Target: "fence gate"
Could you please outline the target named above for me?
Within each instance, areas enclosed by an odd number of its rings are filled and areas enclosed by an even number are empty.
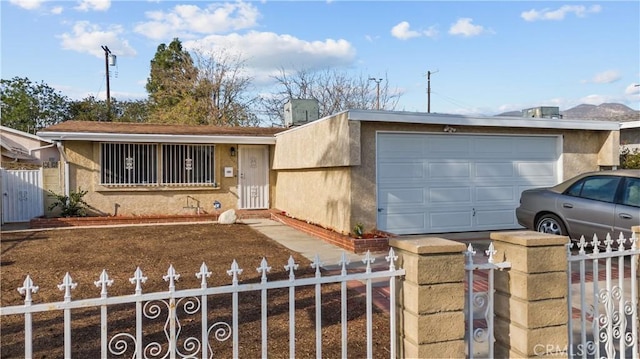
[[[36,217],[44,215],[44,199],[43,190],[42,170],[1,170],[2,184],[2,223],[19,222],[26,222]]]
[[[637,281],[638,269],[638,259],[640,252],[635,234],[630,238],[625,238],[621,233],[618,239],[614,240],[608,235],[602,243],[595,235],[592,241],[587,242],[583,236],[577,244],[577,253],[572,252],[573,243],[568,245],[568,339],[569,358],[638,358],[638,285]],[[587,251],[588,246],[591,250]]]

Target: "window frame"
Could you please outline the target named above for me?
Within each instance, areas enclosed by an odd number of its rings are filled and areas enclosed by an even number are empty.
[[[106,187],[157,187],[161,186],[170,187],[217,187],[216,154],[217,146],[213,144],[195,143],[150,143],[128,142],[105,142],[99,142],[99,185]],[[136,172],[136,176],[131,176],[131,171],[136,171],[136,167],[140,162],[144,167]],[[135,153],[129,157],[127,151]]]

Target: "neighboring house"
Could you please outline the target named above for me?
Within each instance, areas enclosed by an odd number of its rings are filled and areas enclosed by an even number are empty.
[[[284,130],[283,128],[261,128],[167,125],[113,122],[67,121],[46,128],[38,132],[40,136],[58,143],[65,166],[66,192],[85,190],[89,191],[84,199],[91,207],[94,213],[103,215],[198,214],[233,208],[250,209],[270,208],[271,188],[274,178],[269,169],[275,141],[274,134]]]
[[[95,122],[65,122],[39,131],[40,136],[59,143],[67,168],[69,189],[88,189],[87,202],[102,213],[113,215],[175,214],[228,209],[276,209],[294,217],[346,234],[360,223],[366,232],[375,229],[401,234],[419,234],[520,228],[514,214],[522,189],[553,185],[580,173],[619,165],[619,124],[612,122],[512,117],[482,117],[405,112],[351,110],[291,128],[227,128]]]
[[[56,146],[52,142],[45,140],[37,136],[4,126],[0,126],[1,167],[5,169],[36,169],[51,164],[55,164],[58,160],[58,152],[54,147]]]
[[[621,145],[631,150],[636,150],[640,151],[640,121],[629,121],[627,122],[622,122],[620,129],[620,141]]]
[[[1,150],[0,169],[1,185],[2,189],[1,222],[23,222],[44,214],[44,206],[51,204],[44,189],[60,190],[60,175],[58,164],[59,155],[55,144],[40,137],[0,125],[0,144]]]

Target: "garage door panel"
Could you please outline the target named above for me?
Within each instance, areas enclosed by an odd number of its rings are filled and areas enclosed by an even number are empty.
[[[427,156],[431,158],[440,158],[444,157],[451,158],[467,158],[469,153],[471,152],[471,145],[469,139],[465,137],[433,136],[427,138]]]
[[[476,209],[476,225],[482,229],[486,228],[491,229],[501,229],[510,228],[516,224],[517,224],[514,218],[512,206],[507,208],[486,210],[482,209]]]
[[[438,179],[442,180],[449,179],[454,179],[462,177],[468,177],[472,172],[470,163],[466,161],[464,162],[455,162],[432,162],[428,164],[428,175],[430,179]]]
[[[433,187],[428,189],[428,199],[429,203],[434,204],[440,204],[445,203],[450,204],[454,203],[461,204],[459,203],[467,204],[471,203],[472,199],[472,191],[470,187]]]
[[[557,141],[555,137],[528,137],[519,139],[516,143],[516,149],[519,159],[555,159],[557,156],[557,149],[556,145]]]
[[[389,213],[386,217],[388,221],[387,224],[387,230],[393,233],[400,234],[407,234],[418,233],[428,226],[425,217],[425,213],[422,211],[417,211],[412,213]]]
[[[479,162],[475,164],[475,174],[476,178],[480,179],[487,178],[502,178],[507,177],[509,178],[514,177],[514,165],[510,162]]]
[[[526,178],[528,179],[532,178],[547,177],[554,176],[556,169],[554,164],[547,162],[517,162],[516,165],[518,177]]]
[[[420,162],[400,163],[397,162],[393,163],[382,163],[380,166],[380,171],[379,182],[390,182],[419,181],[424,181],[424,175],[423,164]]]
[[[423,188],[388,188],[380,192],[380,199],[379,197],[380,204],[387,206],[391,206],[395,204],[399,204],[403,206],[420,205],[425,205],[424,195]]]
[[[481,204],[507,202],[511,204],[516,200],[513,186],[477,186],[475,189],[475,197],[476,203]]]
[[[503,155],[513,153],[514,141],[510,138],[485,137],[473,139],[474,149],[473,154],[478,158],[495,158],[497,154]]]
[[[472,212],[465,210],[461,210],[457,211],[431,212],[429,216],[430,221],[432,224],[431,228],[437,231],[459,231],[460,229],[469,230],[473,224],[473,219]]]
[[[559,140],[558,136],[522,136],[443,134],[418,134],[386,133],[378,136],[378,225],[380,229],[399,234],[414,234],[521,228],[516,222],[515,211],[522,191],[529,188],[551,186],[558,183]],[[383,148],[390,148],[392,144],[402,146],[403,152],[414,154],[411,158],[388,158],[389,154],[382,153]],[[394,155],[400,152],[395,149]]]
[[[388,138],[383,141],[379,141],[378,148],[379,158],[384,159],[392,159],[423,158],[423,148],[425,144],[425,140],[423,136],[409,135],[402,138]]]

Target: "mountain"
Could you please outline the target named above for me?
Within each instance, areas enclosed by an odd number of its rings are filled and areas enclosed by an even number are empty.
[[[582,104],[560,112],[564,119],[582,119],[601,120],[622,122],[631,121],[636,121],[640,120],[640,111],[634,110],[623,104],[615,103],[605,103],[598,105]],[[496,116],[513,116],[518,117],[522,116],[521,111],[509,111]]]
[[[582,104],[567,110],[561,112],[561,113],[565,119],[584,119],[605,120],[622,122],[627,121],[640,120],[640,111],[636,111],[623,104],[615,103],[604,103],[598,106],[594,105]]]

